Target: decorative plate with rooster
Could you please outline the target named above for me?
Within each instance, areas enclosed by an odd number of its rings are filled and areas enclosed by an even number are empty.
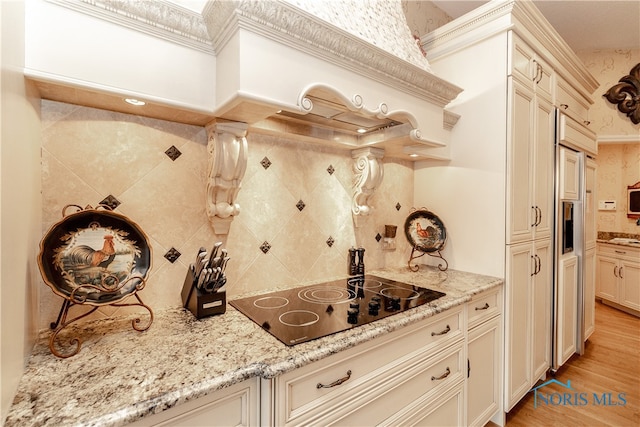
[[[444,247],[446,240],[446,229],[440,218],[433,213],[425,209],[419,209],[411,213],[407,218],[405,222],[405,234],[410,244],[417,250],[424,252],[434,252],[439,251]]]
[[[144,287],[144,280],[151,267],[151,249],[143,231],[126,217],[112,211],[89,208],[66,216],[49,230],[40,243],[40,251],[38,262],[42,276],[46,284],[57,294],[73,302],[94,305],[112,304]]]

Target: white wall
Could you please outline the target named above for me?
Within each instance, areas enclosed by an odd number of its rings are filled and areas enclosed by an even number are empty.
[[[452,161],[448,163],[428,162],[419,162],[415,164],[414,187],[414,201],[416,207],[426,207],[441,218],[447,229],[448,240],[443,253],[451,268],[500,277],[504,277],[506,130],[506,54],[507,42],[506,35],[502,34],[483,41],[472,49],[432,61],[432,68],[439,76],[446,76],[447,80],[465,89],[447,108],[462,116],[452,131],[451,153]]]
[[[25,66],[28,74],[75,86],[86,87],[109,93],[122,93],[195,111],[212,112],[215,98],[215,57],[210,54],[173,43],[41,0],[27,0],[26,5],[27,22],[26,27],[26,47]]]
[[[39,101],[33,90],[26,87],[22,72],[24,61],[24,5],[21,1],[0,2],[0,59],[1,65],[0,90],[0,270],[0,366],[1,399],[0,404],[0,420],[4,421],[34,341],[34,337],[37,321],[37,308],[35,280],[39,273],[36,262],[41,225],[40,174],[40,148]]]

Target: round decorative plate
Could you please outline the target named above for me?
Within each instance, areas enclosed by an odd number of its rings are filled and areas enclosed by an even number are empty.
[[[425,209],[413,211],[408,217],[405,222],[405,234],[410,244],[417,250],[424,252],[433,252],[441,250],[444,246],[446,241],[446,229],[440,218],[433,213]]]
[[[107,210],[86,209],[66,216],[49,230],[40,243],[40,251],[38,263],[44,281],[57,294],[76,303],[84,303],[92,305],[102,305],[111,304],[133,293],[144,286],[144,280],[151,267],[151,251],[145,234],[138,226],[123,215]]]

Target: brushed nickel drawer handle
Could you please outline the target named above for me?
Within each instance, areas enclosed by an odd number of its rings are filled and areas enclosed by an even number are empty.
[[[318,383],[317,386],[318,389],[323,388],[330,388],[341,385],[342,384],[348,380],[349,380],[352,373],[352,371],[348,370],[345,377],[339,379],[327,385],[321,384],[323,383]]]
[[[451,329],[449,325],[446,325],[446,328],[440,332],[433,332],[432,331],[431,336],[435,336],[444,335],[448,333]]]
[[[489,308],[491,306],[487,303],[485,303],[485,305],[481,307],[475,307],[475,309],[476,311],[485,310]]]
[[[449,376],[451,372],[449,368],[450,367],[447,367],[445,372],[440,376],[439,377],[433,376],[431,378],[432,381],[440,380],[444,379]]]

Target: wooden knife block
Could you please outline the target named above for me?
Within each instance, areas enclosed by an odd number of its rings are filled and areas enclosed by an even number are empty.
[[[224,314],[226,311],[226,291],[207,293],[203,292],[195,287],[193,273],[189,268],[181,292],[183,307],[191,311],[194,316],[199,319],[213,315]]]

